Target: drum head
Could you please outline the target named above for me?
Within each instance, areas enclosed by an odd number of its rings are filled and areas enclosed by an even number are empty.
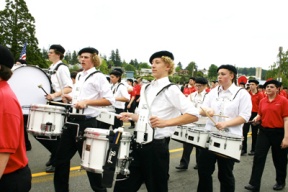
[[[9,79],[8,83],[9,83],[11,88],[14,92],[16,95],[19,101],[21,106],[22,106],[23,114],[29,114],[29,109],[26,107],[31,105],[32,104],[46,104],[45,94],[43,90],[37,86],[42,85],[43,89],[48,93],[51,93],[52,89],[51,86],[51,82],[49,78],[44,71],[39,68],[32,66],[24,66],[18,68],[13,71],[13,76]]]

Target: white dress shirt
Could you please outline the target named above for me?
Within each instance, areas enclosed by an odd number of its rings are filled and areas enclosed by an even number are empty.
[[[65,66],[61,65],[57,70],[57,72],[53,74],[53,72],[58,65],[59,64],[63,62],[61,60],[54,64],[53,64],[49,67],[49,71],[51,71],[52,75],[51,74],[51,79],[52,87],[55,92],[58,92],[62,90],[67,87],[73,87],[73,83],[71,78],[70,76],[70,72],[67,66]],[[57,101],[62,100],[61,96],[57,97],[52,100]]]
[[[115,101],[113,94],[110,88],[110,85],[105,76],[100,72],[96,73],[91,76],[85,81],[85,80],[89,75],[95,71],[97,70],[94,67],[84,72],[83,71],[78,73],[76,77],[76,80],[75,85],[73,88],[73,93],[72,102],[73,104],[78,102],[79,101],[87,100],[98,99],[104,98],[108,100],[113,104]],[[99,115],[101,113],[100,112],[94,109],[90,108],[86,108],[83,113],[87,116],[95,117]],[[94,106],[92,107],[96,107],[98,106]]]
[[[130,100],[130,96],[128,92],[127,87],[123,84],[115,83],[117,84],[112,85],[112,89],[111,87],[114,97],[115,98],[120,97],[124,97],[129,100]],[[115,101],[114,105],[112,105],[116,108],[121,109],[125,109],[125,102],[119,101]]]
[[[162,119],[166,120],[177,117],[185,113],[197,116],[198,118],[200,112],[196,109],[191,102],[189,102],[177,86],[170,86],[168,89],[164,90],[157,96],[156,95],[162,88],[170,84],[168,77],[165,77],[160,79],[152,81],[149,87],[147,87],[146,92],[144,85],[141,90],[141,97],[139,105],[139,111],[146,102],[143,94],[145,94],[147,101],[149,107],[151,112],[150,116],[156,116]],[[161,139],[167,137],[171,137],[176,129],[176,126],[170,126],[172,127],[159,128],[155,128],[155,132],[154,139]]]
[[[219,114],[224,116],[228,116],[230,118],[218,117],[219,116],[212,117],[215,122],[221,122],[230,120],[240,116],[248,122],[251,115],[252,105],[251,98],[248,92],[244,89],[240,90],[237,94],[237,92],[240,88],[233,84],[226,90],[223,90],[222,86],[218,86],[210,91],[206,96],[202,105],[204,107],[212,108],[214,110],[214,114]],[[230,127],[224,130],[237,135],[242,136],[242,124],[236,126]],[[211,120],[208,118],[205,128],[212,131],[218,131]]]
[[[197,92],[199,91],[196,91],[192,93],[187,97],[186,98],[199,110],[202,105],[202,102],[203,104],[205,98],[208,93],[207,93],[204,88],[204,90],[200,93]],[[197,122],[194,123],[197,124],[201,124],[201,127],[203,127],[207,120],[207,117],[201,116],[200,116]]]

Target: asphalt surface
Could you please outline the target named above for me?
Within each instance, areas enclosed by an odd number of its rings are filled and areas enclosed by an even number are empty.
[[[195,151],[194,149],[191,155],[191,159],[188,170],[184,171],[179,171],[174,168],[179,164],[182,153],[182,144],[171,139],[170,146],[170,168],[169,191],[174,192],[192,192],[197,191],[197,187],[198,179],[197,170],[193,169],[195,162]],[[27,152],[29,163],[32,173],[32,187],[31,192],[50,192],[54,191],[53,180],[53,174],[49,174],[45,173],[45,164],[49,157],[49,153],[33,136],[29,135],[30,140],[32,144],[32,150]],[[92,191],[90,187],[88,179],[85,170],[80,170],[80,164],[81,160],[77,152],[71,161],[70,182],[70,192],[85,192]],[[253,159],[253,156],[246,155],[241,157],[241,162],[234,165],[234,174],[236,181],[236,192],[249,192],[243,187],[247,185],[250,177]],[[262,178],[261,191],[266,192],[274,191],[272,188],[275,183],[275,171],[272,160],[271,151],[269,151],[264,172]],[[215,192],[220,191],[220,186],[217,177],[217,165],[213,177],[213,187]],[[251,142],[251,136],[248,139],[248,151],[250,150]],[[143,192],[147,191],[143,184],[139,191]],[[288,192],[288,187],[286,187],[282,192]],[[107,192],[112,192],[114,188],[109,188]],[[124,131],[132,131],[131,129],[127,129]]]

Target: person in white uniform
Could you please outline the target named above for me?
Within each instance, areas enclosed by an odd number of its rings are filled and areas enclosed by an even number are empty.
[[[214,119],[214,123],[208,118],[205,128],[210,131],[224,131],[242,137],[242,125],[249,120],[251,114],[252,106],[251,98],[246,90],[236,86],[237,69],[231,65],[222,65],[217,69],[219,86],[211,90],[206,96],[202,105],[202,108],[206,111],[200,110],[200,114],[206,116],[206,112]],[[220,182],[220,191],[231,192],[235,191],[235,179],[233,173],[233,169],[235,161],[234,159],[224,157],[206,149],[201,149],[198,159],[198,173],[199,179],[197,192],[213,192],[213,182],[212,175],[215,169],[215,164],[217,161],[218,167],[218,178]],[[214,114],[218,114],[223,116],[227,116],[230,118],[221,117],[217,116],[213,117]]]
[[[116,192],[137,192],[144,182],[148,191],[159,191],[163,192],[168,191],[169,152],[168,141],[174,132],[177,125],[182,125],[194,122],[198,120],[199,112],[184,96],[176,85],[171,85],[168,76],[174,72],[174,57],[172,53],[167,51],[153,53],[149,60],[152,66],[152,74],[155,79],[149,85],[141,87],[141,99],[139,105],[139,114],[129,113],[122,113],[120,119],[127,122],[130,119],[137,122],[136,129],[136,141],[133,145],[133,151],[130,155],[134,159],[129,166],[130,174],[129,178],[123,181],[117,181],[114,190]],[[140,132],[143,128],[147,130],[147,137],[141,138],[142,133]]]
[[[203,77],[199,77],[195,78],[195,83],[196,91],[187,96],[187,99],[198,109],[199,109],[205,98],[207,93],[206,90],[206,86],[208,83],[207,79],[206,79]],[[183,145],[183,151],[182,156],[180,161],[180,165],[176,167],[176,169],[181,170],[187,170],[190,160],[190,156],[193,149],[193,145],[189,143],[184,142]],[[195,125],[197,126],[201,126],[201,127],[205,126],[207,117],[200,117],[198,121],[200,123]],[[199,153],[199,151],[198,147],[194,147],[196,148],[196,164],[194,167],[194,169],[198,169],[198,165],[197,165]]]
[[[59,147],[57,151],[56,158],[54,180],[55,192],[69,191],[69,183],[70,161],[77,151],[81,157],[82,155],[83,139],[78,139],[76,142],[77,130],[77,125],[79,125],[79,138],[83,136],[85,128],[97,128],[98,123],[96,119],[100,112],[96,109],[86,107],[91,106],[97,107],[102,106],[107,106],[113,104],[115,100],[114,98],[108,82],[106,78],[101,72],[97,71],[95,67],[99,67],[101,63],[98,54],[98,50],[92,47],[88,47],[80,50],[78,54],[79,60],[81,63],[83,71],[78,73],[76,77],[76,82],[73,88],[72,95],[66,94],[62,97],[64,102],[71,102],[74,107],[67,121],[64,125]],[[102,175],[90,172],[87,171],[88,178],[93,191],[102,192],[108,191],[102,184]]]

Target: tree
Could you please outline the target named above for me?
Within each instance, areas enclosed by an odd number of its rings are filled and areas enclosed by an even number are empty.
[[[179,68],[181,71],[183,69],[182,64],[180,61],[179,63],[178,63],[176,68]]]
[[[77,51],[73,51],[71,60],[71,64],[75,64],[79,63],[78,56],[76,52]]]
[[[99,70],[104,74],[108,74],[109,72],[109,70],[108,65],[106,60],[102,60]]]
[[[42,56],[40,49],[38,47],[38,41],[35,35],[35,21],[34,17],[30,14],[27,6],[25,0],[6,0],[5,10],[0,11],[0,44],[9,47],[16,61],[19,58],[21,51],[25,43],[27,43],[26,53],[27,57],[27,63],[37,65],[40,67],[45,68],[47,67],[45,60]]]
[[[208,78],[211,82],[211,80],[216,80],[218,75],[217,76],[217,71],[218,67],[216,65],[212,64],[211,64],[208,70]]]
[[[197,67],[196,63],[192,61],[192,63],[191,61],[185,69],[189,71],[189,75],[193,76],[194,77],[197,72]]]
[[[127,65],[126,65],[124,69],[127,71],[134,71],[135,74],[135,67],[133,65],[129,64]]]

